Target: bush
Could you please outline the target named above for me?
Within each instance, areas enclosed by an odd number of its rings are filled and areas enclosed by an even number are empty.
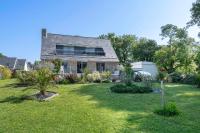
[[[146,87],[138,86],[134,84],[127,85],[125,84],[118,84],[116,85],[115,85],[110,88],[112,92],[121,93],[148,93],[152,92],[152,88]]]
[[[171,82],[177,83],[181,83],[180,82],[182,79],[182,74],[178,72],[173,72],[175,73],[169,74],[169,78],[171,78]]]
[[[12,73],[10,69],[5,67],[0,67],[0,79],[10,79],[12,75]]]
[[[124,69],[125,75],[124,82],[125,80],[126,85],[130,85],[132,83],[133,75],[134,74],[132,68],[130,64],[127,64]]]
[[[40,92],[40,94],[45,95],[46,90],[51,87],[53,87],[53,81],[52,83],[53,79],[53,75],[52,71],[48,68],[40,68],[42,69],[38,69],[35,74],[36,75],[35,78],[35,84],[36,90],[37,88]]]
[[[159,71],[157,76],[157,80],[161,81],[162,80],[166,80],[167,74],[167,72],[163,71]]]
[[[191,85],[196,84],[197,79],[196,81],[197,78],[196,75],[192,74],[188,74],[184,76],[183,77],[181,81],[181,83],[188,84],[193,84]]]
[[[110,82],[111,78],[111,72],[107,71],[104,71],[106,72],[102,72],[100,75],[101,77],[101,81],[104,83],[110,83],[111,81]]]
[[[182,74],[178,72],[173,72],[175,73],[169,74],[168,78],[172,79],[171,80],[171,82],[176,83],[191,84],[195,84],[196,82],[196,75],[192,74]]]
[[[91,82],[100,83],[101,81],[101,76],[99,72],[95,72],[91,74],[88,74],[87,77],[87,81]]]
[[[60,59],[56,59],[51,62],[54,64],[54,68],[53,70],[57,75],[60,71],[61,65],[62,65],[62,61]]]
[[[200,88],[200,74],[197,74],[196,77],[196,83],[198,88]]]
[[[28,85],[33,85],[36,81],[36,71],[17,71],[17,76],[16,76],[18,80],[19,80],[21,84]]]
[[[177,107],[175,103],[169,103],[165,105],[164,105],[163,109],[159,109],[154,112],[155,113],[159,115],[168,116],[168,117],[171,116],[179,115],[180,113],[180,112]]]
[[[64,82],[68,83],[67,82],[71,83],[75,83],[80,81],[80,80],[77,75],[78,74],[65,74],[64,77],[65,80],[68,80]]]

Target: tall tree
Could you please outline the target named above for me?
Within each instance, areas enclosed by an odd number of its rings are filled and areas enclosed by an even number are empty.
[[[0,54],[0,58],[3,57],[5,56],[1,53]]]
[[[137,43],[136,42],[134,46],[133,44],[133,47],[132,52],[133,60],[144,61],[153,61],[153,58],[155,53],[159,48],[156,41],[147,39],[146,38],[142,38],[140,39],[139,39]]]
[[[189,26],[196,25],[199,27],[200,27],[200,0],[197,0],[196,2],[192,4],[192,8],[190,9],[191,13],[191,20],[188,24]],[[199,32],[199,36],[200,38],[200,34]]]
[[[117,36],[113,33],[109,33],[106,35],[100,35],[99,38],[104,39],[108,39],[110,40],[115,51],[118,57],[121,64],[123,65],[127,65],[130,61],[132,58],[131,52],[133,44],[136,43],[137,39],[136,36],[132,35],[129,35]]]
[[[192,63],[193,59],[193,55],[191,54],[191,50],[192,44],[194,41],[194,39],[190,38],[186,29],[184,28],[179,28],[176,26],[171,24],[167,24],[167,25],[161,27],[161,35],[163,38],[167,38],[169,39],[168,44],[167,46],[156,52],[155,56],[157,64],[161,67],[165,68],[165,69],[168,73],[172,73],[180,68],[186,73],[191,71],[190,66]]]

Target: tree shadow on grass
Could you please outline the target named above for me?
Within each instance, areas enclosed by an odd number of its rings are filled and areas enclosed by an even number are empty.
[[[140,131],[152,133],[157,132],[180,132],[185,130],[188,131],[193,131],[192,127],[188,127],[188,125],[192,125],[190,120],[187,118],[179,116],[178,117],[168,118],[154,114],[155,109],[160,108],[160,96],[161,95],[152,93],[148,94],[122,94],[112,93],[109,88],[113,85],[111,84],[91,84],[87,85],[84,85],[79,88],[72,90],[74,92],[78,94],[79,95],[88,97],[88,101],[95,101],[97,107],[102,108],[106,108],[110,109],[114,111],[128,111],[128,115],[125,119],[128,124],[127,125],[122,131],[125,132],[129,132]],[[181,107],[187,108],[191,106],[194,106],[195,102],[194,100],[190,103],[184,105],[185,101],[181,101],[188,98],[178,99],[174,98],[171,100],[175,100]],[[172,93],[166,94],[169,99],[170,101],[172,97],[172,95],[176,95],[180,91],[182,94],[189,91],[190,89],[183,89],[182,90],[180,85],[176,87],[179,89],[178,87],[180,87],[180,90],[176,91]],[[200,96],[198,95],[199,96],[195,96],[195,99]],[[188,122],[183,122],[186,120]],[[192,92],[194,90],[192,89],[191,89]]]
[[[34,99],[27,95],[22,95],[20,96],[11,96],[7,97],[4,99],[0,101],[0,103],[7,103],[18,104],[24,102],[26,100],[32,100]]]
[[[156,103],[160,104],[159,103],[159,101],[157,101],[159,97],[159,94],[150,93],[148,94],[124,94],[114,93],[110,91],[109,87],[113,85],[111,84],[92,84],[90,85],[84,85],[81,87],[77,89],[73,90],[73,92],[75,92],[80,95],[85,96],[91,96],[87,99],[93,101],[97,101],[97,106],[102,107],[111,108],[109,109],[120,111],[118,110],[133,111],[139,111],[144,112],[144,110],[149,110],[149,107],[153,105],[154,106],[158,105]]]
[[[0,88],[10,88],[8,89],[12,88],[10,89],[21,88],[27,87],[31,86],[27,84],[15,83],[10,83],[12,84],[7,84],[3,86],[0,86]]]

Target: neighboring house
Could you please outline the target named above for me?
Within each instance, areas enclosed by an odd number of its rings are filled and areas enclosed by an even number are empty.
[[[88,68],[91,72],[98,71],[109,71],[113,72],[118,69],[118,67],[119,61],[110,41],[105,39],[100,39],[92,37],[86,37],[67,35],[63,35],[57,34],[47,33],[46,29],[42,29],[42,36],[41,57],[41,61],[50,61],[56,59],[61,59],[63,63],[63,69],[64,73],[83,73],[84,68]]]
[[[158,70],[156,65],[154,65],[156,64],[152,62],[140,61],[142,62],[137,62],[131,63],[132,68],[135,72],[140,71],[142,71],[150,73],[154,79],[155,79],[158,73]]]
[[[25,59],[18,59],[14,57],[1,57],[0,60],[0,65],[7,67],[12,70],[23,70],[27,71],[28,69],[27,64]]]

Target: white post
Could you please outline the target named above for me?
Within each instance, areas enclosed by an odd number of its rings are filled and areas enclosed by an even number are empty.
[[[161,80],[161,105],[163,108],[165,103],[164,98],[164,93],[163,80]]]

